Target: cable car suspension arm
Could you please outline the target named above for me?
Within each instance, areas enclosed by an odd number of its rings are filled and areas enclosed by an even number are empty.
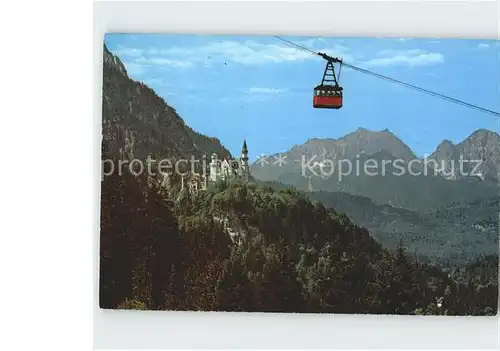
[[[471,104],[461,100],[451,97],[426,89],[392,78],[343,62],[341,58],[332,57],[324,53],[316,52],[305,47],[297,44],[285,39],[275,35],[276,38],[285,42],[300,49],[301,50],[309,52],[315,55],[319,56],[328,61],[327,65],[333,63],[340,63],[340,67],[345,66],[361,73],[367,74],[384,80],[410,88],[418,91],[424,93],[455,103],[459,104],[463,106],[475,109],[485,113],[491,114],[495,116],[500,117],[500,113],[492,110],[481,107],[477,105]],[[340,69],[339,72],[340,75]]]

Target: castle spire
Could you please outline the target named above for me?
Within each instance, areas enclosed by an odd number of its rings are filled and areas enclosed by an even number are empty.
[[[248,150],[246,142],[246,140],[245,138],[243,143],[242,150],[242,154],[248,154]]]
[[[249,176],[248,151],[246,140],[245,138],[242,147],[240,162],[241,167],[240,168],[239,173],[242,177],[243,179],[248,180]]]

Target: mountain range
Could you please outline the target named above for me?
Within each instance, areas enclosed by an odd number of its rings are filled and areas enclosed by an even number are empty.
[[[457,265],[473,261],[483,255],[493,255],[498,254],[498,242],[499,225],[498,221],[499,203],[499,196],[493,196],[483,199],[461,203],[425,211],[417,211],[385,205],[377,205],[368,198],[339,192],[309,192],[309,197],[348,215],[356,223],[369,229],[373,237],[390,249],[396,249],[399,243],[403,242],[409,251],[415,253],[419,259],[427,260],[445,265]]]
[[[373,237],[387,247],[394,249],[402,241],[410,251],[438,263],[460,264],[474,260],[477,256],[498,253],[498,226],[499,200],[498,173],[500,169],[500,137],[497,133],[483,129],[477,130],[457,145],[444,140],[427,159],[419,159],[407,145],[387,129],[378,132],[361,128],[339,139],[311,139],[303,144],[292,147],[288,152],[267,157],[266,162],[256,161],[251,167],[252,175],[260,180],[279,187],[286,185],[295,187],[307,193],[310,198],[344,213],[356,223],[367,228]],[[349,173],[342,169],[342,163],[348,161],[355,169],[357,161],[361,166]],[[481,160],[478,166],[464,162],[461,173],[459,160]],[[362,166],[370,162],[377,167],[367,173]],[[405,166],[406,173],[399,172],[402,168],[397,166]],[[281,163],[272,161],[279,159],[286,161]]]
[[[467,160],[476,160],[480,162],[476,170],[473,170],[475,164],[469,163],[464,163],[464,173],[470,174],[473,171],[481,178],[495,181],[499,181],[500,169],[500,135],[494,132],[485,129],[481,129],[476,131],[464,140],[456,145],[448,140],[444,140],[431,155],[428,159],[436,160],[441,167],[441,174],[445,177],[451,179],[456,179],[462,177],[460,170],[452,166],[459,164],[460,158]]]
[[[306,191],[339,191],[368,197],[378,204],[386,204],[416,210],[441,207],[452,203],[480,199],[498,193],[498,171],[500,171],[500,136],[496,133],[485,130],[478,130],[458,145],[454,145],[449,142],[442,143],[428,159],[421,159],[403,142],[387,129],[379,132],[361,128],[339,139],[311,139],[301,145],[295,146],[285,153],[277,154],[267,157],[268,162],[257,161],[251,165],[252,175],[263,181],[276,181],[293,186]],[[443,165],[450,165],[453,161],[455,165],[455,171],[451,177]],[[477,161],[465,163],[460,173],[460,157],[467,161],[480,160],[480,164],[476,167]],[[279,157],[287,163],[271,162]]]

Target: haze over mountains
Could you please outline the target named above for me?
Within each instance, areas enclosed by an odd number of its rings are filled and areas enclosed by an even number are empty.
[[[285,153],[268,157],[268,163],[256,161],[251,167],[252,174],[259,180],[290,185],[309,193],[310,197],[345,213],[357,223],[368,228],[374,237],[388,247],[395,248],[401,239],[413,251],[439,261],[453,260],[459,262],[468,261],[481,254],[498,254],[498,231],[499,195],[498,176],[500,164],[500,136],[494,132],[482,129],[476,131],[458,145],[444,140],[427,160],[419,159],[407,145],[387,129],[378,132],[360,128],[340,139],[311,139],[302,145],[295,146]],[[370,162],[376,167],[366,170],[362,167]],[[476,162],[463,162],[462,172],[460,168],[460,159]],[[347,164],[347,160],[354,169],[349,173]],[[278,156],[287,163],[272,162],[278,160]]]
[[[264,181],[276,181],[295,186],[302,190],[343,191],[362,196],[367,196],[379,204],[387,204],[412,209],[426,209],[445,205],[460,201],[474,200],[496,194],[498,189],[497,183],[500,160],[500,135],[486,130],[478,130],[457,146],[447,143],[443,144],[426,160],[417,158],[412,150],[402,141],[387,129],[379,132],[360,128],[340,139],[311,139],[302,145],[295,146],[280,156],[286,161],[285,165],[273,162],[279,154],[268,157],[269,163],[255,162],[251,167],[252,174],[257,178]],[[450,177],[446,166],[453,162],[456,176]],[[464,160],[473,162],[463,162],[463,172],[460,172],[460,154]]]
[[[369,229],[372,236],[386,247],[393,249],[402,241],[409,251],[414,253],[421,259],[426,259],[446,265],[451,264],[461,265],[483,255],[493,255],[498,254],[499,226],[498,216],[499,210],[499,197],[494,195],[486,198],[468,202],[464,202],[425,211],[418,211],[386,205],[378,205],[366,197],[358,196],[343,192],[320,192],[308,193],[309,197],[348,215],[356,223]]]

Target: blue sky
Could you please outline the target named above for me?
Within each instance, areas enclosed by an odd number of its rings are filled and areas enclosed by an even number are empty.
[[[410,146],[420,156],[432,152],[443,139],[458,143],[480,127],[499,132],[500,122],[498,118],[357,72],[345,67],[341,70],[340,83],[344,88],[344,106],[339,110],[313,109],[312,104],[312,90],[321,80],[325,63],[323,59],[290,46],[274,37],[256,36],[213,36],[179,35],[109,34],[104,38],[108,48],[122,60],[131,78],[148,84],[175,109],[188,125],[205,135],[217,137],[234,155],[238,155],[245,137],[248,144],[251,162],[261,155],[285,151],[312,138],[338,138],[361,127],[372,130],[388,129]],[[496,111],[500,110],[499,76],[499,42],[494,40],[429,39],[284,37],[314,50],[341,57],[348,63]]]

